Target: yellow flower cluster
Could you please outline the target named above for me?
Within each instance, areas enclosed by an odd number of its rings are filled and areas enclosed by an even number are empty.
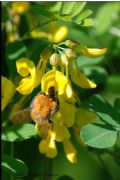
[[[12,5],[11,3],[13,13],[18,14],[22,14],[26,12],[30,9],[30,3],[28,2],[12,2]]]
[[[68,160],[72,163],[77,163],[77,151],[71,141],[71,136],[69,130],[69,128],[73,127],[74,131],[79,142],[84,145],[80,138],[79,134],[82,127],[83,126],[91,121],[96,117],[94,113],[89,111],[85,109],[75,107],[75,103],[77,100],[77,98],[71,84],[71,81],[72,80],[74,83],[83,88],[96,88],[96,84],[87,78],[80,70],[76,62],[76,56],[75,52],[80,53],[84,55],[94,57],[98,57],[102,55],[106,52],[106,49],[98,50],[100,49],[91,49],[80,45],[68,40],[62,43],[57,45],[53,45],[53,51],[49,50],[50,49],[45,49],[43,53],[41,54],[39,63],[36,68],[33,62],[25,58],[19,59],[16,63],[18,73],[23,77],[19,85],[16,90],[20,93],[24,95],[30,94],[33,90],[35,88],[41,83],[41,91],[47,93],[48,93],[49,88],[53,86],[57,92],[60,108],[59,106],[59,111],[54,114],[52,118],[53,122],[51,128],[46,128],[42,126],[36,122],[36,129],[39,135],[42,137],[43,131],[47,136],[40,141],[39,146],[39,151],[44,154],[49,158],[53,158],[57,155],[57,151],[56,142],[62,142],[65,154]],[[46,67],[48,60],[52,66],[54,68],[45,73]],[[62,44],[64,44],[68,47],[63,49]],[[70,80],[69,76],[72,76]]]

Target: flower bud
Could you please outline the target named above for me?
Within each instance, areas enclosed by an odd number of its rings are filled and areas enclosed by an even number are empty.
[[[63,54],[59,57],[61,57],[62,64],[66,66],[68,66],[68,59],[66,55],[67,54]]]
[[[65,52],[68,58],[71,58],[69,59],[74,58],[75,60],[76,56],[76,55],[72,49],[68,48],[67,49],[66,47]]]
[[[78,43],[74,41],[70,40],[66,40],[64,44],[70,48],[72,48],[77,45],[78,45]]]
[[[50,63],[52,66],[56,66],[60,58],[59,54],[55,53],[51,55],[50,58]]]
[[[65,26],[61,26],[56,32],[53,37],[53,41],[56,43],[62,42],[66,37],[68,33],[68,28]]]

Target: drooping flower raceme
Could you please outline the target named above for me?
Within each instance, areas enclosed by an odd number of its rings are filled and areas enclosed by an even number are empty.
[[[18,73],[23,77],[18,86],[17,89],[21,94],[26,95],[30,94],[37,86],[41,84],[41,92],[48,93],[50,87],[54,87],[57,93],[59,101],[59,109],[52,117],[52,124],[50,124],[50,128],[46,128],[37,122],[36,123],[36,128],[37,132],[42,138],[39,144],[39,151],[43,154],[50,158],[54,158],[57,154],[57,149],[56,142],[62,142],[63,146],[66,157],[71,163],[77,163],[77,151],[73,144],[71,140],[71,134],[69,128],[73,128],[73,129],[78,140],[83,146],[84,144],[80,138],[79,134],[82,127],[83,126],[88,123],[95,119],[96,115],[92,112],[86,109],[76,107],[76,103],[78,100],[78,98],[73,87],[72,86],[72,82],[81,87],[82,88],[96,88],[97,85],[89,79],[87,77],[80,69],[77,63],[76,58],[76,53],[95,58],[103,55],[106,51],[106,49],[93,49],[82,46],[74,42],[68,40],[59,44],[53,44],[53,51],[47,49],[41,54],[39,63],[36,68],[33,62],[25,58],[18,60],[16,64]],[[52,67],[53,68],[45,73],[46,67],[49,59],[49,62]],[[42,134],[46,134],[45,138]]]

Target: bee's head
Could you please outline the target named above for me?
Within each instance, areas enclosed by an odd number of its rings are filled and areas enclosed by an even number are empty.
[[[51,86],[48,90],[49,97],[53,99],[55,99],[57,95],[57,91],[56,91],[54,86]]]

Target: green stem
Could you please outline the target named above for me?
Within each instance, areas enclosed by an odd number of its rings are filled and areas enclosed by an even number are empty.
[[[45,171],[44,175],[43,180],[52,180],[52,159],[48,158],[46,164]]]
[[[57,67],[56,66],[52,66],[52,69],[56,71],[57,69]]]
[[[111,179],[112,180],[113,178],[107,166],[102,158],[99,154],[96,154],[99,160],[104,168],[104,170],[105,168],[107,172]]]
[[[66,69],[66,76],[69,82],[69,76],[68,67],[67,65],[65,71]]]
[[[11,146],[11,157],[14,157],[14,143],[12,141]],[[10,177],[10,180],[14,180],[14,176],[12,174]]]

